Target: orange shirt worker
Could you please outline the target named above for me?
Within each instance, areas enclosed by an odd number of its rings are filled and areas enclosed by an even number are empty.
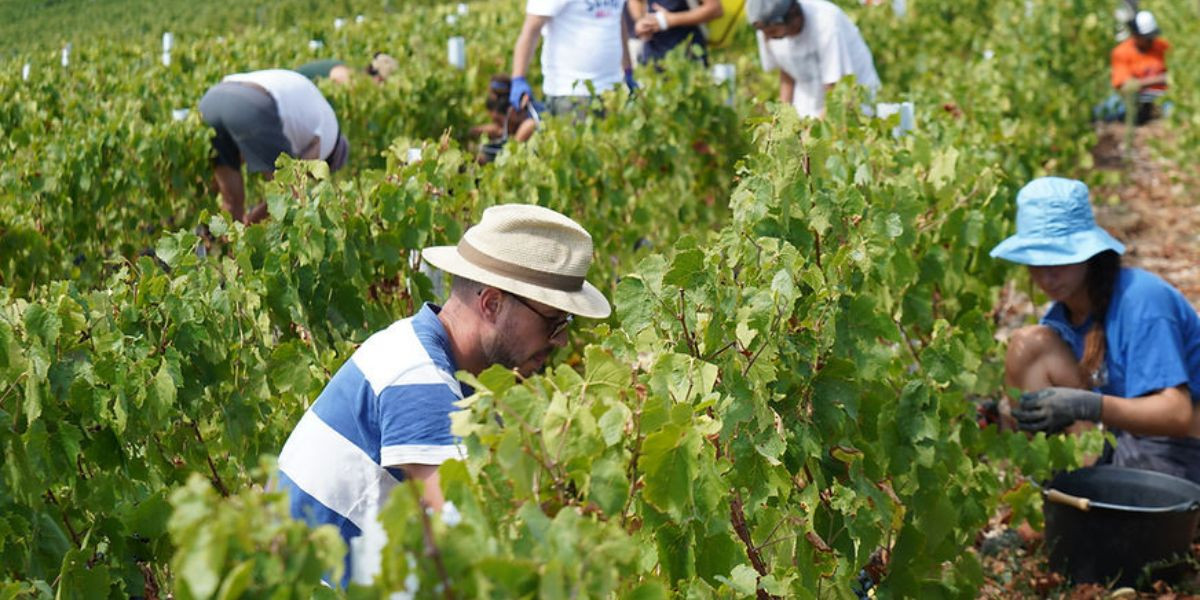
[[[1151,12],[1142,10],[1138,12],[1132,24],[1130,37],[1114,48],[1111,54],[1111,82],[1114,89],[1129,92],[1165,93],[1167,86],[1167,69],[1165,56],[1170,47],[1169,43],[1162,38],[1155,18]]]

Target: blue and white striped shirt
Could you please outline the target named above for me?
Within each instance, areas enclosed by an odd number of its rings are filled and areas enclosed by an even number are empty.
[[[447,333],[437,317],[438,307],[427,303],[415,316],[397,322],[368,338],[339,370],[299,422],[284,445],[279,458],[281,488],[288,491],[292,516],[311,525],[332,524],[338,527],[350,551],[346,558],[346,573],[341,583],[370,583],[379,570],[380,554],[387,539],[377,517],[392,488],[405,478],[399,465],[410,464],[437,465],[463,454],[450,429],[450,413],[458,409],[454,403],[473,392],[454,377],[455,367]]]

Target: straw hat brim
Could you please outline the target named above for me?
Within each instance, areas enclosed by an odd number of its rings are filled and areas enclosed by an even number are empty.
[[[424,249],[422,253],[424,260],[442,271],[506,291],[511,293],[581,317],[599,319],[607,318],[611,313],[611,306],[602,293],[591,284],[585,281],[579,291],[565,291],[532,284],[487,270],[464,259],[455,246],[438,246]]]
[[[1113,250],[1120,254],[1124,254],[1125,246],[1101,227],[1094,228],[1057,237],[1024,237],[1019,234],[1009,237],[996,246],[990,253],[992,257],[1030,266],[1057,266],[1081,263],[1104,250]]]

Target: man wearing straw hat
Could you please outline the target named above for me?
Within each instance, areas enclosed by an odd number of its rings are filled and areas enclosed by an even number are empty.
[[[455,403],[474,392],[454,377],[459,369],[476,375],[495,363],[529,376],[543,369],[552,350],[565,345],[572,317],[607,318],[611,307],[600,291],[584,280],[594,252],[590,235],[574,221],[546,207],[513,204],[488,208],[477,226],[469,228],[457,245],[424,249],[424,260],[454,276],[450,297],[442,307],[426,303],[416,315],[398,321],[367,339],[340,369],[299,422],[282,449],[279,459],[281,487],[289,492],[292,515],[313,525],[332,524],[338,527],[350,550],[342,585],[353,582],[370,583],[378,571],[385,533],[376,518],[393,487],[410,477],[424,482],[424,503],[439,511],[443,503],[437,473],[439,464],[464,453],[450,430],[450,414],[456,410]]]

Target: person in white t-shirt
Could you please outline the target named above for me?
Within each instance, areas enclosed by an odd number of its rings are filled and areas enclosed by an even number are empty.
[[[532,90],[525,76],[540,37],[545,37],[541,55],[544,95],[551,114],[576,112],[591,102],[590,86],[598,94],[623,81],[632,89],[636,86],[626,44],[627,35],[622,20],[624,0],[527,0],[525,21],[514,47],[510,104],[522,110],[533,98]]]
[[[268,181],[272,178],[278,156],[284,154],[303,159],[324,159],[335,172],[347,162],[349,151],[348,141],[340,132],[338,120],[331,106],[318,89],[306,76],[291,70],[271,69],[230,75],[207,91],[199,105],[204,121],[216,131],[211,143],[215,153],[214,174],[224,207],[236,219],[248,224],[262,220],[267,215],[265,202],[249,211],[245,211],[245,191],[241,168],[243,161],[250,173],[262,173]]]
[[[823,117],[825,112],[825,93],[835,84],[848,75],[855,75],[858,84],[865,86],[874,94],[881,84],[871,54],[857,27],[841,8],[826,0],[748,0],[745,7],[748,20],[756,29],[760,56],[764,70],[780,70],[780,101],[792,103],[801,117]]]

